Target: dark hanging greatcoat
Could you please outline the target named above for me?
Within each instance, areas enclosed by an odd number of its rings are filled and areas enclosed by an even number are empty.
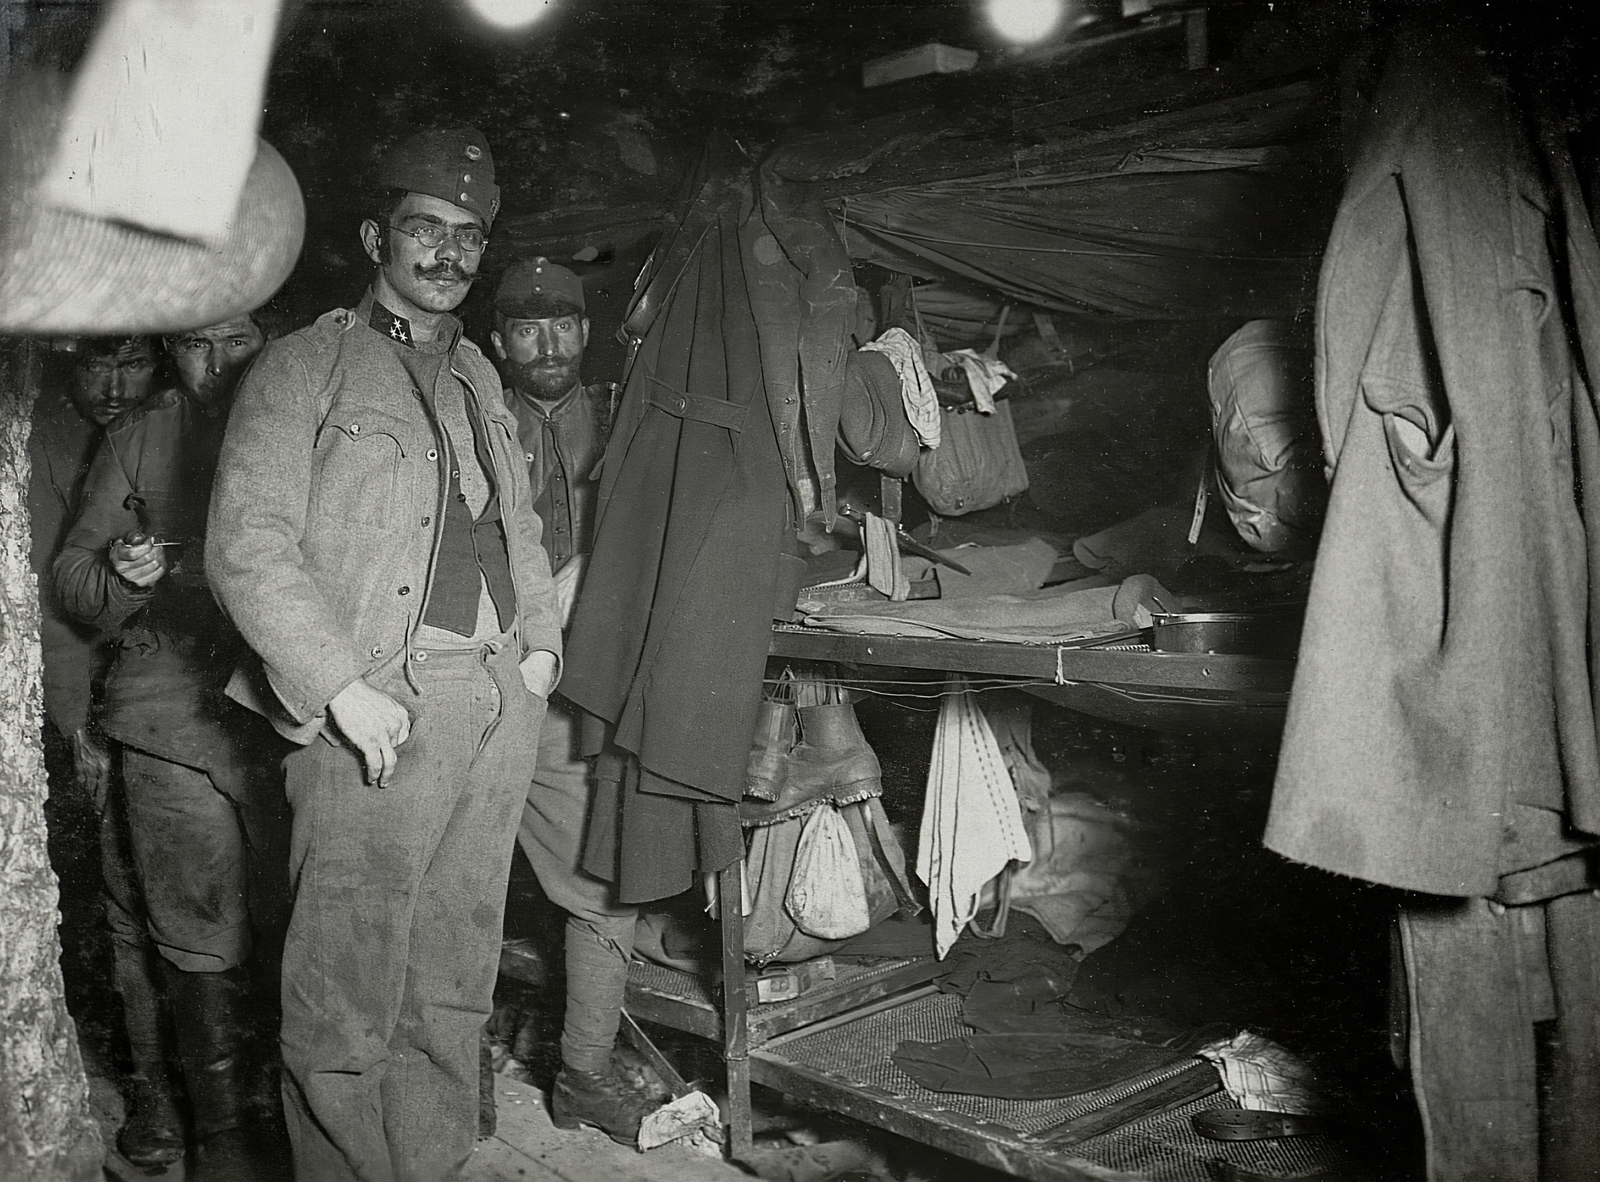
[[[785,470],[763,381],[760,352],[740,257],[739,219],[750,208],[747,184],[715,177],[703,185],[678,231],[634,306],[644,337],[629,368],[623,401],[603,465],[593,553],[566,647],[562,694],[609,725],[611,745],[601,757],[599,787],[590,818],[584,866],[617,884],[623,901],[644,901],[680,893],[694,884],[696,872],[728,866],[744,853],[735,808],[743,788],[789,520]]]

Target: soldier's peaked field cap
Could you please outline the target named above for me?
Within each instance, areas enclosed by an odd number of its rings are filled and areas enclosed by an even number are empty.
[[[500,191],[494,180],[493,160],[486,139],[479,130],[470,126],[420,132],[392,147],[380,161],[375,178],[379,188],[401,189],[439,198],[466,209],[479,216],[488,227],[499,211]]]
[[[586,306],[582,281],[573,271],[542,256],[514,264],[506,270],[497,288],[494,302],[495,310],[508,319],[537,320],[583,313]]]

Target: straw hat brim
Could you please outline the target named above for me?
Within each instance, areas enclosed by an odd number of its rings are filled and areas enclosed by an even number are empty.
[[[138,333],[173,331],[216,323],[257,308],[275,293],[294,269],[304,239],[305,207],[299,184],[282,156],[261,140],[227,236],[219,245],[207,245],[45,206],[33,196],[52,149],[60,116],[59,81],[36,74],[12,87],[0,125],[0,333],[27,335]]]

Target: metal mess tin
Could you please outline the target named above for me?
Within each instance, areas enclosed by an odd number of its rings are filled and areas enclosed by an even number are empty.
[[[1302,619],[1298,612],[1273,611],[1260,613],[1170,613],[1154,615],[1150,642],[1152,650],[1164,652],[1255,655],[1293,658],[1298,648]]]

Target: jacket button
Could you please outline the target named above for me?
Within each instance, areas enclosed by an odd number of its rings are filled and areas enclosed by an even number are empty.
[[[532,463],[535,459],[534,453],[528,452],[530,453],[525,453],[525,458],[527,462]]]
[[[437,449],[429,449],[426,454],[426,458],[430,461],[435,461],[438,457],[438,453]]]
[[[398,595],[403,596],[409,595],[411,590],[409,586],[403,586],[398,589]]]
[[[425,516],[421,518],[421,525],[425,527],[431,524],[431,517]]]
[[[360,423],[353,423],[350,424],[349,430],[352,435],[359,435],[361,431]]]
[[[428,653],[424,650],[414,652],[414,660],[419,663],[425,663],[428,658]]]
[[[371,650],[371,656],[374,658],[380,658],[383,654],[384,651],[382,645],[375,645]]]

